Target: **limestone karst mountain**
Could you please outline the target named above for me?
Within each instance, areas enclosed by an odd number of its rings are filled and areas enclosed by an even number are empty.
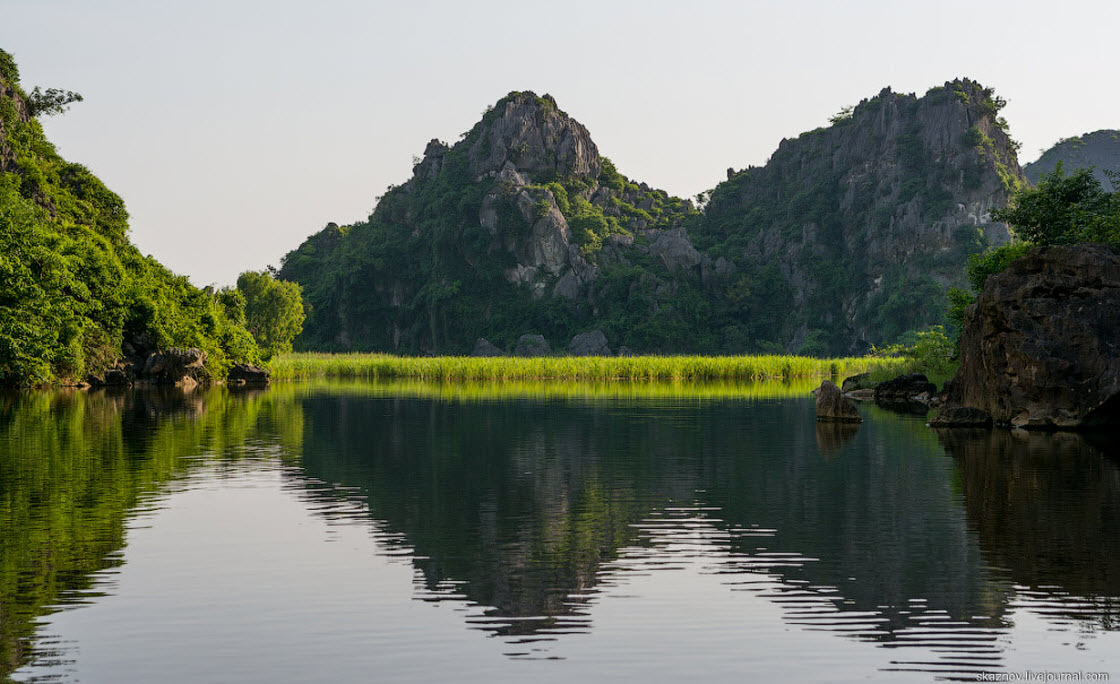
[[[431,140],[407,183],[388,189],[367,221],[340,227],[332,223],[285,257],[280,276],[302,283],[313,311],[301,343],[308,348],[468,353],[481,336],[508,350],[523,333],[541,334],[560,350],[575,333],[603,329],[609,345],[648,352],[705,352],[800,351],[808,353],[858,352],[943,320],[945,289],[962,283],[967,256],[1009,238],[1008,228],[989,217],[1023,181],[1015,148],[998,113],[1003,103],[991,90],[964,78],[932,89],[922,97],[884,91],[834,119],[832,125],[783,141],[766,166],[730,172],[702,212],[689,202],[624,177],[599,152],[587,129],[560,109],[552,97],[517,91],[500,100],[454,146]]]

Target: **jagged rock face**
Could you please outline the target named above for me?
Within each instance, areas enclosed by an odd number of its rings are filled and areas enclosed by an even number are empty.
[[[1106,190],[1113,191],[1120,190],[1120,186],[1115,185],[1107,172],[1120,173],[1120,130],[1110,130],[1106,129],[1062,140],[1044,152],[1038,160],[1023,167],[1024,174],[1031,183],[1037,184],[1043,176],[1052,172],[1060,162],[1066,175],[1084,168],[1093,168],[1093,174]]]
[[[969,253],[1009,240],[1007,226],[991,221],[991,211],[1003,207],[1021,177],[1013,146],[996,114],[1000,105],[980,85],[968,80],[951,82],[918,98],[884,89],[877,97],[861,102],[848,117],[795,139],[783,141],[766,166],[735,172],[713,192],[698,243],[751,270],[778,263],[792,307],[776,334],[787,347],[800,330],[817,327],[835,329],[837,338],[853,340],[852,352],[906,330],[885,330],[879,314],[885,305],[900,326],[919,328],[944,307],[932,306],[927,312],[890,298],[894,290],[907,289],[942,295],[947,284],[962,285],[963,267]]]
[[[477,179],[496,175],[509,165],[526,180],[522,184],[568,176],[598,177],[601,169],[599,153],[586,128],[559,110],[554,99],[548,95],[541,97],[528,92],[514,94],[502,100],[479,124],[484,129],[469,149],[470,172]]]
[[[986,411],[997,423],[1026,428],[1087,428],[1120,426],[1120,250],[1098,245],[1038,247],[1016,261],[1004,272],[989,278],[975,305],[968,312],[961,342],[961,363],[946,401],[946,422],[951,408],[960,406]]]

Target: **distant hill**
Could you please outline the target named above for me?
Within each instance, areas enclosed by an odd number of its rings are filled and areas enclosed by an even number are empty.
[[[1038,160],[1023,167],[1024,173],[1031,183],[1036,184],[1042,176],[1053,171],[1060,161],[1067,173],[1083,168],[1095,167],[1094,175],[1102,184],[1105,189],[1112,191],[1120,189],[1114,185],[1105,172],[1110,171],[1120,173],[1120,130],[1105,129],[1061,140],[1052,147],[1044,152]]]

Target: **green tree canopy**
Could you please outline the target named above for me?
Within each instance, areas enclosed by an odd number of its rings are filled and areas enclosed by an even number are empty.
[[[240,274],[236,287],[244,299],[244,319],[248,329],[267,356],[288,352],[292,347],[292,341],[301,332],[305,316],[301,287],[297,283],[275,279],[268,271],[250,271]]]
[[[1019,238],[1035,245],[1075,244],[1085,242],[1094,242],[1120,246],[1120,194],[1107,191],[1093,175],[1091,168],[1080,169],[1067,176],[1060,163],[1051,174],[1044,175],[1036,187],[1022,189],[1016,194],[1007,208],[992,213],[994,218],[1011,224]]]

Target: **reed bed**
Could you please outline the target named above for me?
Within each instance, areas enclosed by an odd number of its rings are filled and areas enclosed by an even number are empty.
[[[807,397],[818,381],[809,377],[782,381],[738,381],[684,382],[532,380],[443,382],[408,379],[382,379],[378,381],[318,379],[302,383],[275,384],[269,393],[313,394],[324,393],[334,395],[371,397],[406,397],[458,403],[475,403],[525,399],[537,401],[558,401],[595,404],[624,402],[669,401],[691,404],[727,400],[744,400],[762,401]]]
[[[907,363],[902,358],[858,357],[827,359],[798,356],[640,356],[618,357],[413,357],[384,354],[366,354],[292,353],[275,358],[270,365],[273,379],[279,381],[300,381],[320,378],[378,380],[395,379],[411,379],[435,382],[464,382],[473,381],[500,382],[520,380],[704,382],[721,381],[783,380],[803,378],[838,378],[869,371],[902,371]]]

